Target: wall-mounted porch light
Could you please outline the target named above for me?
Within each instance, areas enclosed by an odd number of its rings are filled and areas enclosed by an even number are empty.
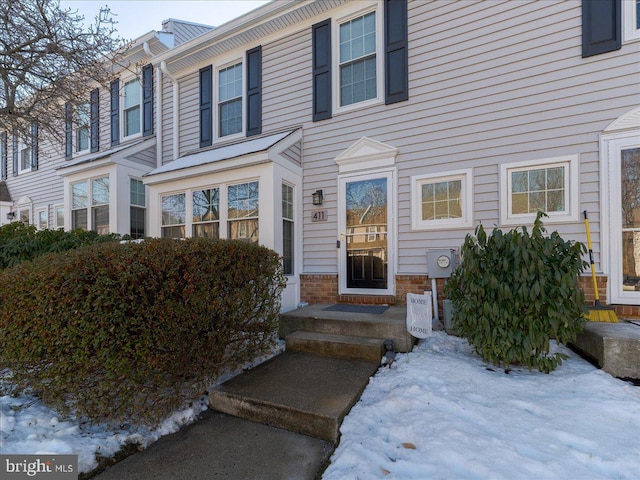
[[[313,205],[322,205],[323,203],[324,196],[323,194],[323,190],[319,189],[312,194],[313,201]]]
[[[15,219],[16,213],[14,212],[8,212],[6,216],[7,220],[11,220]]]

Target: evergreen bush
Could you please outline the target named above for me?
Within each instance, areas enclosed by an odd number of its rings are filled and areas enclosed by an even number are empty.
[[[3,345],[0,361],[13,372],[13,383],[20,389],[31,389],[48,404],[62,411],[72,410],[95,421],[129,422],[135,424],[154,424],[188,401],[198,398],[220,374],[254,359],[272,348],[276,338],[281,292],[286,282],[277,253],[258,245],[237,241],[194,239],[184,240],[156,239],[137,243],[102,243],[59,254],[48,254],[0,272],[0,341]]]
[[[567,356],[559,352],[549,354],[549,340],[554,339],[561,344],[572,342],[584,326],[584,294],[578,285],[580,274],[587,265],[581,256],[587,251],[583,243],[564,241],[556,230],[548,236],[540,218],[545,214],[538,212],[531,234],[523,227],[504,233],[496,227],[488,237],[481,224],[476,228],[475,237],[467,235],[461,251],[462,262],[448,282],[445,292],[453,304],[453,324],[462,338],[466,338],[485,361],[501,366],[520,364],[548,373],[556,368]]]

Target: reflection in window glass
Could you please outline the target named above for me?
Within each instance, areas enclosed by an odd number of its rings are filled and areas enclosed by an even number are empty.
[[[558,212],[565,211],[565,166],[515,171],[511,172],[512,204],[512,214],[522,214],[535,213],[539,211],[550,212]]]
[[[176,194],[163,196],[161,201],[162,205],[162,238],[185,238],[186,207],[185,193]]]
[[[228,187],[228,212],[229,238],[234,239],[246,239],[254,242],[258,242],[259,236],[259,226],[258,222],[259,214],[259,187],[258,182],[251,182],[237,185],[232,185]]]
[[[364,101],[376,97],[377,93],[376,52],[376,27],[375,12],[372,12],[341,24],[339,33],[340,37],[340,105],[343,106]]]
[[[193,191],[193,220],[192,233],[194,237],[215,238],[219,238],[219,189],[217,188]]]
[[[440,182],[422,184],[422,220],[433,220],[457,218],[462,218],[462,204],[461,202],[462,180],[453,180]]]

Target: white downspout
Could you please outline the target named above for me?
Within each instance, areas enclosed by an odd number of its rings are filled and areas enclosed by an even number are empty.
[[[179,85],[177,79],[171,75],[166,64],[163,60],[159,66],[165,76],[166,75],[172,83],[173,87],[173,116],[172,114],[173,122],[173,160],[179,158]]]
[[[163,75],[161,69],[156,69],[156,82],[157,86],[156,91],[156,103],[157,103],[155,116],[156,118],[156,138],[157,142],[156,153],[156,168],[162,167],[163,138]]]

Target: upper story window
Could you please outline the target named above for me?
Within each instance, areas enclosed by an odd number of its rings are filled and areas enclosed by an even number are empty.
[[[78,106],[76,117],[76,125],[75,137],[76,145],[75,152],[82,152],[89,149],[90,131],[90,103],[85,103]]]
[[[350,105],[377,97],[377,63],[376,12],[374,11],[339,24],[339,78],[340,106]]]
[[[123,136],[125,137],[141,133],[141,87],[139,79],[136,78],[126,82],[123,89]]]
[[[222,137],[242,132],[242,94],[243,90],[242,73],[242,62],[236,64],[222,69],[218,71],[218,112],[219,136]]]
[[[27,139],[21,138],[19,142],[18,153],[19,151],[19,173],[25,173],[31,171],[32,149],[31,142]]]
[[[577,156],[570,156],[527,162],[521,162],[501,165],[500,169],[501,189],[501,223],[506,224],[521,224],[534,221],[538,211],[542,211],[549,215],[548,222],[561,221],[579,221],[578,214],[578,177]]]

